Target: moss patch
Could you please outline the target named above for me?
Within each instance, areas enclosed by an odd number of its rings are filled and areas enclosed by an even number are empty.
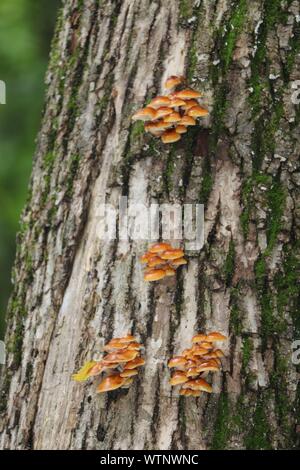
[[[230,429],[229,425],[230,421],[230,406],[228,397],[226,393],[224,393],[219,397],[217,416],[216,421],[214,427],[215,431],[213,436],[211,448],[214,450],[220,450],[226,448],[230,433]]]

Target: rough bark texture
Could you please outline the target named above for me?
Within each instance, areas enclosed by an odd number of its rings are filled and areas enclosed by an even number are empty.
[[[300,393],[296,368],[291,361],[291,342],[300,336],[299,312],[297,308],[297,264],[299,225],[299,105],[292,104],[293,82],[300,79],[299,38],[299,2],[295,0],[198,0],[122,0],[65,0],[58,21],[47,78],[48,88],[42,125],[37,145],[28,201],[23,214],[13,278],[14,290],[8,309],[6,343],[9,351],[3,377],[1,401],[1,447],[15,449],[119,449],[296,448]],[[96,236],[100,202],[117,202],[119,195],[128,195],[131,202],[201,202],[205,204],[205,245],[175,277],[152,286],[143,282],[138,257],[147,245],[143,243],[104,243]],[[202,90],[211,115],[176,144],[167,147],[142,132],[141,126],[131,124],[131,114],[150,98],[161,92],[164,79],[171,74],[184,74],[195,87]],[[219,330],[230,336],[222,373],[213,377],[214,394],[187,399],[170,390],[166,362],[170,355],[187,347],[193,333],[202,330]],[[69,377],[83,362],[98,354],[103,341],[131,330],[146,344],[146,363],[133,387],[103,396],[96,395],[94,382],[83,385],[72,382]]]

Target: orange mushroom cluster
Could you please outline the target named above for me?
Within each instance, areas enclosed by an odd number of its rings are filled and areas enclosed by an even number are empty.
[[[106,373],[105,377],[101,381],[97,388],[97,392],[101,393],[111,391],[120,388],[127,388],[132,384],[134,376],[138,374],[138,368],[146,363],[142,357],[140,351],[142,346],[133,335],[129,335],[119,338],[113,338],[109,343],[105,345],[103,349],[107,354],[99,361],[91,361],[86,363],[77,373],[72,376],[72,379],[76,381],[84,381],[91,377]]]
[[[187,261],[184,257],[184,252],[182,249],[174,248],[168,243],[156,243],[150,247],[148,251],[140,257],[140,262],[147,264],[144,273],[144,281],[156,281],[168,276],[174,276],[177,268],[182,265],[187,264]]]
[[[164,84],[167,90],[174,89],[170,94],[153,98],[149,104],[144,108],[139,110],[133,115],[132,119],[145,121],[145,131],[150,133],[155,136],[160,138],[164,144],[175,142],[181,139],[181,135],[187,132],[188,126],[196,126],[196,119],[207,115],[208,111],[199,105],[197,100],[201,97],[201,93],[190,88],[184,88],[184,77],[178,76],[170,76]]]
[[[202,392],[212,393],[212,386],[203,378],[208,372],[215,372],[220,370],[221,364],[221,359],[224,355],[223,351],[214,347],[214,341],[224,341],[227,337],[218,332],[212,332],[206,335],[204,334],[198,334],[193,337],[192,342],[192,347],[183,351],[181,355],[173,357],[168,363],[168,367],[177,369],[171,376],[170,383],[172,386],[181,385],[179,395],[199,397]]]

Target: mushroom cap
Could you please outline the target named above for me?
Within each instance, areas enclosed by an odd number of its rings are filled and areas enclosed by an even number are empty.
[[[126,349],[127,346],[126,343],[123,343],[119,341],[111,340],[110,342],[106,344],[103,348],[103,351],[109,352],[118,350],[122,349]]]
[[[124,378],[125,380],[125,381],[121,388],[129,388],[130,386],[133,382],[133,378],[129,377]]]
[[[187,264],[187,260],[184,258],[177,258],[173,260],[172,263],[173,266],[178,266]]]
[[[161,138],[162,138],[163,143],[172,143],[177,141],[181,139],[181,135],[177,133],[174,131],[167,131],[163,133]]]
[[[181,120],[181,116],[178,112],[174,111],[168,115],[164,118],[164,122],[169,123],[173,123],[180,122]]]
[[[165,130],[170,128],[174,126],[172,125],[175,123],[170,122],[166,122],[164,118],[156,123],[158,131],[159,130]]]
[[[169,360],[168,365],[169,368],[185,366],[187,362],[187,360],[182,356],[175,356]]]
[[[103,360],[103,364],[110,363],[122,363],[130,361],[134,359],[135,359],[138,354],[138,351],[134,350],[124,350],[126,351],[115,352],[108,354]]]
[[[130,343],[129,343],[127,347],[127,350],[134,350],[139,351],[141,348],[141,344],[135,341]]]
[[[177,107],[184,107],[185,105],[185,101],[179,98],[175,97],[171,99],[171,102],[169,106],[172,108]]]
[[[201,93],[191,89],[186,89],[176,92],[175,95],[176,97],[184,100],[187,99],[192,99],[199,98],[201,95]]]
[[[205,334],[200,333],[195,335],[194,335],[192,339],[192,343],[198,343],[204,341],[206,341],[206,337],[207,338]]]
[[[150,133],[156,136],[159,136],[161,134],[162,130],[157,127],[158,122],[147,122],[149,123],[145,124],[145,131]]]
[[[136,358],[130,361],[124,366],[124,370],[127,370],[134,369],[141,366],[145,364],[145,360],[144,359],[140,357],[136,357]]]
[[[193,390],[204,391],[211,393],[212,391],[212,386],[205,381],[204,379],[200,378],[196,379],[193,379],[186,382],[183,386],[183,388],[189,388]]]
[[[205,348],[201,347],[201,343],[200,346],[199,346],[193,350],[194,357],[195,356],[202,356],[208,353],[208,350]]]
[[[182,353],[182,356],[187,357],[191,355],[192,353],[193,355],[193,349],[191,348],[186,348],[188,349],[184,349]]]
[[[128,334],[126,336],[119,338],[115,338],[118,339],[120,342],[125,343],[129,343],[135,341],[136,341],[136,337],[132,335]]]
[[[169,260],[174,260],[178,258],[182,258],[184,254],[183,250],[181,249],[170,249],[172,250],[167,250],[163,252],[160,256],[162,259]]]
[[[173,88],[178,85],[182,83],[184,81],[184,77],[180,76],[171,75],[166,81],[165,84],[165,88],[169,89]]]
[[[158,119],[169,115],[173,113],[172,108],[164,106],[161,107],[156,110],[155,117],[155,119]]]
[[[220,358],[220,357],[224,357],[224,353],[221,349],[217,349],[213,351],[214,355],[213,357]]]
[[[147,281],[154,281],[159,280],[165,277],[166,274],[164,270],[162,269],[152,269],[144,273],[144,280]]]
[[[175,269],[174,269],[168,265],[165,267],[164,268],[166,275],[166,276],[170,277],[175,275],[176,273]]]
[[[149,258],[153,255],[152,254],[148,252],[144,254],[139,258],[141,263],[148,263]]]
[[[94,367],[96,367],[98,363],[95,361],[89,361],[85,363],[78,372],[72,375],[72,380],[80,382],[83,381],[87,380],[90,377]]]
[[[116,369],[120,364],[116,363],[105,362],[104,364],[103,362],[103,369],[102,369],[103,371],[112,369]]]
[[[124,368],[123,372],[120,373],[120,376],[124,378],[130,377],[134,376],[138,374],[138,371],[135,369],[127,369],[125,370]]]
[[[175,131],[179,134],[183,134],[187,132],[187,128],[184,125],[180,124],[175,128]]]
[[[149,106],[148,106],[144,108],[139,110],[132,116],[132,120],[141,120],[146,121],[155,119],[156,110]]]
[[[182,384],[188,381],[188,379],[185,372],[181,371],[176,371],[172,376],[169,381],[170,385],[174,386],[175,385]]]
[[[120,374],[115,374],[117,375],[111,375],[104,378],[100,383],[97,388],[97,393],[101,393],[109,391],[114,390],[121,387],[125,382],[125,378],[120,376]]]
[[[169,97],[165,96],[158,96],[151,100],[150,104],[149,102],[149,107],[156,109],[157,109],[164,106],[169,106],[169,105],[171,101]]]
[[[198,368],[196,367],[192,367],[187,370],[186,375],[188,378],[193,377],[197,377],[199,374]]]
[[[215,341],[222,341],[227,340],[227,337],[222,334],[218,332],[210,332],[210,333],[206,335],[206,341],[212,342]]]
[[[194,117],[203,117],[207,115],[208,115],[208,110],[205,109],[198,105],[189,109],[187,112],[188,115]]]
[[[185,100],[185,105],[182,106],[185,111],[187,111],[193,107],[196,106],[198,106],[198,102],[195,99]]]
[[[184,115],[181,120],[180,123],[181,125],[188,126],[192,126],[196,125],[196,122],[194,118],[190,116],[186,115]]]
[[[219,371],[219,368],[216,363],[210,360],[206,362],[201,364],[198,368],[199,372],[212,371]]]
[[[153,256],[149,259],[148,264],[148,266],[151,268],[159,265],[167,263],[166,262],[166,261],[162,259],[158,256]]]
[[[172,249],[171,245],[170,244],[161,242],[162,243],[157,243],[152,245],[149,249],[149,252],[152,253],[160,253],[166,250]]]
[[[212,345],[211,343],[206,341],[202,341],[200,344],[200,348],[201,347],[207,350],[208,350],[212,349]]]
[[[186,388],[182,388],[179,393],[184,396],[190,396],[199,397],[201,394],[201,392],[197,390],[194,390]]]

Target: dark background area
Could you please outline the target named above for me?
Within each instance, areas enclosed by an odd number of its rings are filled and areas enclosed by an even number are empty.
[[[0,79],[6,83],[6,105],[0,105],[0,246],[0,339],[3,338],[5,325],[4,316],[11,288],[11,270],[14,258],[16,233],[18,229],[20,213],[25,202],[35,145],[35,140],[39,127],[45,90],[44,79],[57,12],[60,5],[60,0],[0,0]]]

